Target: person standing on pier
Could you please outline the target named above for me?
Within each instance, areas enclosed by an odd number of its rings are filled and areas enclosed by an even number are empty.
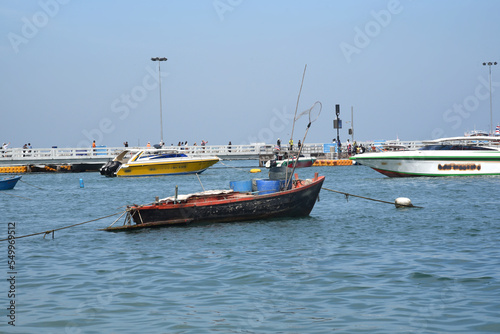
[[[293,139],[290,139],[289,142],[289,150],[292,151],[293,149]]]

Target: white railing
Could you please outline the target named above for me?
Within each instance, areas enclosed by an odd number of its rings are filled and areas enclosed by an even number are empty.
[[[25,160],[44,160],[51,159],[55,160],[76,159],[112,159],[125,149],[139,149],[143,150],[150,149],[154,149],[154,147],[130,147],[126,148],[122,147],[97,147],[95,148],[30,148],[32,149],[16,148],[0,149],[0,161]],[[260,154],[272,154],[274,146],[263,144],[252,144],[248,145],[224,145],[190,146],[166,146],[162,149],[170,149],[177,150],[182,153],[197,155],[222,155],[230,157],[233,156],[247,156],[255,158]]]
[[[0,162],[19,161],[54,160],[101,160],[112,159],[126,148],[122,147],[71,148],[70,148],[33,148],[29,149],[19,148],[9,148],[5,150],[0,148]],[[244,159],[256,159],[259,155],[266,154],[272,154],[276,152],[276,146],[271,144],[257,143],[259,144],[239,145],[217,145],[195,146],[166,146],[162,149],[174,149],[186,154],[201,155],[215,155],[227,159],[235,158]],[[409,149],[415,149],[422,146],[422,141],[369,141],[356,143],[362,145],[371,151],[378,150],[384,145],[391,144],[395,144],[407,147]],[[336,152],[334,144],[327,144],[313,143],[311,144],[305,144],[302,149],[302,154],[307,155],[329,154]],[[342,152],[347,152],[347,142],[342,142]],[[285,152],[289,149],[287,145],[282,145],[280,150]],[[137,147],[130,147],[127,149],[153,149],[155,148]],[[298,146],[294,146],[294,150],[298,150]]]
[[[26,160],[49,159],[65,159],[69,158],[76,159],[98,158],[115,156],[122,150],[115,148],[97,148],[93,149],[81,148],[48,148],[34,149],[12,148],[6,150],[0,149],[0,160]]]

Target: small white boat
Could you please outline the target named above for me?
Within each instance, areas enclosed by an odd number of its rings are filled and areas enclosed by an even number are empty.
[[[424,142],[424,146],[418,150],[398,151],[389,151],[377,153],[367,153],[354,156],[350,158],[360,164],[368,166],[385,175],[391,177],[426,176],[450,176],[473,175],[500,175],[500,137],[482,136],[480,137],[457,137],[445,138]]]
[[[176,150],[152,149],[147,150],[125,150],[119,154],[116,158],[101,167],[100,172],[103,175],[112,177],[116,176],[121,177],[156,176],[200,173],[221,160],[215,156],[205,156],[187,155]]]
[[[317,159],[318,158],[312,157],[304,157],[302,156],[297,159],[296,157],[288,158],[286,158],[282,160],[270,160],[266,162],[266,167],[283,167],[285,166],[289,168],[293,168],[296,164],[295,168],[300,168],[311,167]]]

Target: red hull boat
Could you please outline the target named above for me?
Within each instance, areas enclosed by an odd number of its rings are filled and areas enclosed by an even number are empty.
[[[127,215],[122,226],[110,226],[104,231],[117,231],[184,224],[243,221],[282,217],[299,217],[309,215],[317,199],[325,178],[324,176],[318,177],[316,172],[315,178],[302,180],[297,179],[293,180],[290,189],[278,191],[273,193],[262,194],[251,192],[240,192],[229,190],[217,190],[166,198],[147,205],[132,205],[127,208]]]

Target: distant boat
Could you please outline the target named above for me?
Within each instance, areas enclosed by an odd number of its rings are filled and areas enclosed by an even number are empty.
[[[8,190],[13,189],[22,176],[11,176],[13,177],[9,177],[0,179],[0,190]]]
[[[464,136],[469,137],[485,136],[489,136],[488,132],[481,130],[471,130],[473,131],[466,132],[465,131]]]
[[[367,166],[389,177],[428,176],[451,176],[474,175],[500,175],[500,138],[491,136],[470,136],[468,137],[459,137],[445,138],[424,142],[424,146],[417,150],[397,151],[391,151],[360,154],[349,158]]]
[[[197,193],[169,197],[150,204],[128,206],[124,224],[120,226],[111,226],[103,230],[108,231],[118,231],[165,226],[212,222],[231,222],[286,217],[299,217],[309,215],[317,199],[325,178],[316,174],[313,179],[297,180],[290,180],[288,189],[284,189],[285,180],[257,180],[264,181],[260,191],[255,192],[249,191],[214,190]]]
[[[269,160],[265,163],[267,168],[274,167],[284,167],[293,168],[296,163],[296,168],[304,168],[313,166],[314,162],[318,159],[314,157],[307,157],[301,156],[297,159],[296,157],[288,158],[282,158],[282,160],[277,159],[275,160]]]
[[[147,150],[125,150],[119,154],[116,158],[102,166],[100,170],[101,175],[112,177],[116,176],[121,177],[129,177],[150,176],[171,175],[201,173],[221,159],[215,156],[197,156],[184,154],[176,150],[149,149]]]

